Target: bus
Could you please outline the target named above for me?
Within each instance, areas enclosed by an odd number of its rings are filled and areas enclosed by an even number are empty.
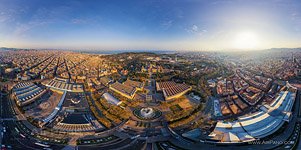
[[[16,132],[19,133],[20,132],[17,128],[16,126],[15,128]]]
[[[35,144],[40,146],[49,148],[51,146],[47,145],[40,143],[36,142]]]
[[[24,135],[20,133],[19,135],[23,138],[26,138],[26,136],[24,136]]]

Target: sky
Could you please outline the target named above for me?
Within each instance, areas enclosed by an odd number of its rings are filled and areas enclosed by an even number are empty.
[[[280,48],[284,47],[289,48],[301,47],[301,0],[184,0],[74,0],[0,0],[0,47],[51,49],[102,50],[195,50],[256,50],[272,48]]]

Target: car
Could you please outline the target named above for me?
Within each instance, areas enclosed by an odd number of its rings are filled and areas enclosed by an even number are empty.
[[[291,147],[292,146],[288,145],[283,148],[287,149],[290,149]]]

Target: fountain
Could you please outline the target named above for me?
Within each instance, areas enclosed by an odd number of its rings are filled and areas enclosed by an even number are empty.
[[[140,108],[136,109],[133,111],[134,115],[140,119],[145,120],[150,120],[155,119],[161,116],[161,111],[158,110],[154,108],[146,107],[142,107],[144,108]]]
[[[148,108],[142,108],[140,111],[141,116],[148,119],[149,118],[155,117],[154,116],[155,114],[153,108],[146,107]]]

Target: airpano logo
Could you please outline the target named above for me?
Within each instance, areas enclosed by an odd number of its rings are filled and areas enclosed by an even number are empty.
[[[255,145],[269,144],[273,144],[277,145],[281,144],[279,145],[284,144],[294,144],[294,141],[282,141],[268,140],[267,141],[263,140],[264,141],[252,141],[248,142],[248,144]]]

